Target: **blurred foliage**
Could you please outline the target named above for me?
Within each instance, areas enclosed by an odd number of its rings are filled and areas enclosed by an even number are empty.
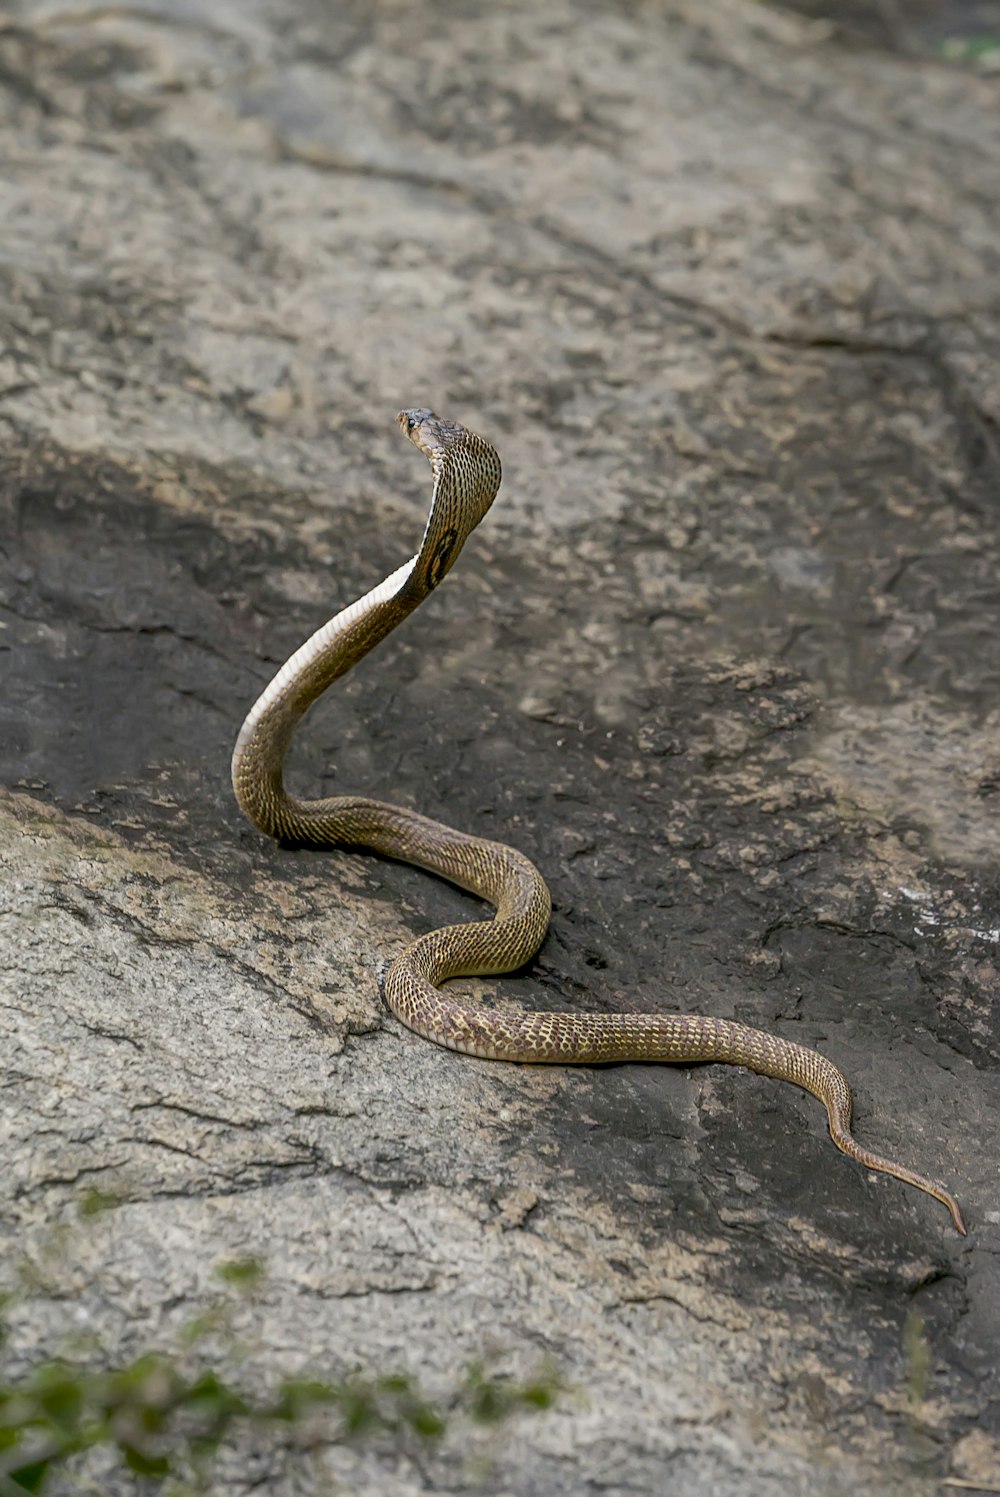
[[[111,1450],[140,1481],[139,1491],[205,1492],[216,1453],[250,1429],[259,1443],[262,1432],[297,1431],[310,1449],[334,1442],[378,1439],[396,1444],[437,1442],[457,1423],[495,1427],[519,1412],[549,1409],[563,1387],[556,1373],[547,1367],[525,1382],[486,1373],[480,1366],[465,1369],[442,1399],[430,1399],[411,1375],[393,1372],[337,1378],[317,1377],[284,1378],[264,1394],[249,1387],[239,1370],[246,1353],[231,1328],[234,1311],[267,1284],[263,1265],[253,1258],[222,1263],[215,1269],[225,1293],[179,1331],[176,1350],[144,1353],[121,1365],[111,1365],[91,1341],[86,1356],[53,1358],[20,1373],[9,1371],[8,1316],[15,1303],[37,1293],[44,1277],[30,1261],[24,1264],[22,1296],[0,1296],[0,1497],[45,1491],[50,1478],[72,1471],[87,1451]],[[115,1203],[86,1200],[80,1211],[84,1218]]]
[[[940,46],[941,56],[948,61],[968,65],[976,65],[988,71],[1000,70],[1000,35],[973,35],[971,36],[947,38]]]

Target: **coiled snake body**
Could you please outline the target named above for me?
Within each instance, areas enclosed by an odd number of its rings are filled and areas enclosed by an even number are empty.
[[[496,496],[502,474],[498,455],[484,439],[423,409],[403,411],[396,417],[403,431],[430,460],[433,479],[431,510],[418,553],[371,591],[327,622],[282,667],[246,717],[234,749],[231,778],[240,808],[260,830],[289,844],[369,849],[420,866],[479,896],[495,908],[495,918],[441,929],[420,937],[394,960],[385,979],[386,1002],[402,1022],[427,1039],[470,1055],[512,1061],[588,1064],[635,1060],[679,1063],[724,1062],[797,1084],[825,1103],[832,1139],[841,1151],[868,1168],[892,1175],[935,1197],[948,1208],[958,1232],[966,1232],[957,1203],[943,1185],[858,1146],[851,1134],[851,1092],[842,1071],[817,1052],[739,1023],[696,1015],[603,1014],[500,1011],[455,999],[439,987],[450,977],[508,972],[527,962],[543,941],[552,911],[548,889],[533,863],[513,848],[458,832],[402,807],[348,795],[303,802],[284,789],[283,765],[296,725],[311,704],[394,628],[438,585]]]

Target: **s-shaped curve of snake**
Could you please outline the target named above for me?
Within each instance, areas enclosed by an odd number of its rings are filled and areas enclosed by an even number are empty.
[[[475,894],[495,908],[494,919],[444,928],[419,937],[394,960],[385,978],[385,1000],[400,1020],[419,1035],[451,1049],[486,1058],[536,1063],[589,1064],[628,1061],[732,1064],[799,1085],[824,1103],[836,1147],[868,1169],[887,1173],[933,1196],[947,1207],[958,1232],[966,1233],[958,1204],[943,1185],[861,1147],[851,1135],[852,1098],[845,1075],[820,1053],[740,1023],[710,1017],[670,1014],[603,1014],[500,1011],[454,998],[439,987],[451,977],[504,973],[522,966],[537,952],[548,927],[552,905],[546,884],[532,863],[514,848],[468,835],[397,806],[351,795],[303,801],[285,791],[282,768],[297,724],[311,704],[431,594],[454,563],[465,542],[491,505],[501,483],[500,457],[485,439],[422,408],[399,413],[399,427],[431,462],[433,486],[430,512],[418,553],[368,593],[324,624],[281,668],[250,711],[240,731],[232,759],[232,781],[238,803],[254,826],[285,843],[300,846],[366,849],[422,867]]]

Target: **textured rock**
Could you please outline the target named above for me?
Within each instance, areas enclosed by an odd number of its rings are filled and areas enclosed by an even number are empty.
[[[997,81],[769,8],[730,4],[492,6],[134,3],[87,11],[24,0],[1,23],[0,465],[3,505],[2,898],[4,1257],[45,1242],[91,1186],[121,1201],[77,1233],[45,1297],[17,1312],[14,1346],[25,1357],[57,1345],[66,1310],[124,1354],[167,1342],[211,1292],[213,1263],[247,1253],[266,1258],[270,1279],[251,1322],[260,1374],[410,1367],[433,1389],[477,1355],[525,1372],[550,1353],[579,1394],[496,1446],[486,1474],[451,1443],[435,1458],[329,1450],[320,1463],[354,1493],[766,1493],[931,1492],[942,1474],[985,1482],[1000,1442],[998,1108],[998,538]],[[478,910],[423,874],[367,858],[282,852],[241,824],[227,785],[228,751],[253,694],[310,628],[404,559],[422,523],[428,476],[391,423],[397,407],[419,402],[492,436],[506,464],[501,500],[443,591],[315,714],[294,758],[299,784],[367,791],[520,846],[549,876],[557,910],[540,958],[501,993],[533,1006],[688,1008],[738,1017],[823,1048],[854,1082],[859,1138],[953,1184],[972,1228],[962,1243],[937,1204],[838,1157],[810,1097],[727,1068],[557,1071],[478,1064],[415,1040],[381,1012],[377,974],[411,933]],[[219,1491],[310,1491],[298,1465],[266,1447],[221,1468]]]

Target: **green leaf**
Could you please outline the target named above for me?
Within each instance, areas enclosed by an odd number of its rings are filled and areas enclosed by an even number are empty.
[[[78,1205],[78,1211],[81,1218],[86,1219],[113,1209],[122,1204],[123,1197],[94,1188],[85,1193],[81,1198]]]
[[[224,1282],[239,1288],[252,1288],[261,1281],[266,1272],[264,1263],[258,1259],[251,1257],[222,1263],[216,1266],[215,1273]]]
[[[354,1436],[367,1431],[378,1424],[384,1423],[380,1415],[375,1398],[370,1390],[362,1386],[355,1386],[344,1390],[341,1401],[345,1432],[349,1436]]]
[[[312,1407],[340,1403],[344,1397],[344,1390],[338,1386],[318,1380],[300,1379],[286,1379],[280,1386],[278,1397],[274,1405],[269,1411],[272,1417],[285,1421],[295,1421],[310,1411]]]
[[[408,1394],[412,1389],[412,1380],[408,1375],[400,1373],[382,1375],[378,1382],[378,1387],[383,1391],[395,1394]]]
[[[122,1443],[122,1450],[128,1469],[139,1475],[154,1476],[165,1476],[170,1474],[170,1463],[168,1457],[164,1455],[156,1456],[150,1455],[130,1444]]]
[[[9,1473],[9,1480],[15,1485],[27,1492],[40,1492],[47,1475],[50,1463],[49,1458],[44,1458],[27,1464]]]
[[[181,1328],[179,1333],[182,1344],[193,1345],[207,1336],[228,1328],[231,1311],[229,1306],[217,1305],[195,1317]]]
[[[250,1406],[242,1396],[222,1382],[214,1372],[206,1371],[186,1390],[182,1399],[184,1406],[195,1411],[204,1418],[212,1421],[215,1425],[227,1424],[234,1418],[251,1412]]]
[[[411,1413],[410,1422],[415,1432],[425,1439],[438,1439],[445,1433],[446,1423],[439,1413],[431,1406],[427,1404],[419,1404]]]
[[[43,1370],[37,1381],[35,1394],[38,1408],[54,1424],[65,1430],[73,1429],[78,1425],[83,1411],[84,1399],[83,1385],[78,1375],[67,1369],[55,1365]]]
[[[558,1387],[554,1382],[550,1384],[536,1383],[525,1385],[521,1390],[520,1396],[522,1401],[527,1404],[540,1409],[547,1409],[553,1406]]]

